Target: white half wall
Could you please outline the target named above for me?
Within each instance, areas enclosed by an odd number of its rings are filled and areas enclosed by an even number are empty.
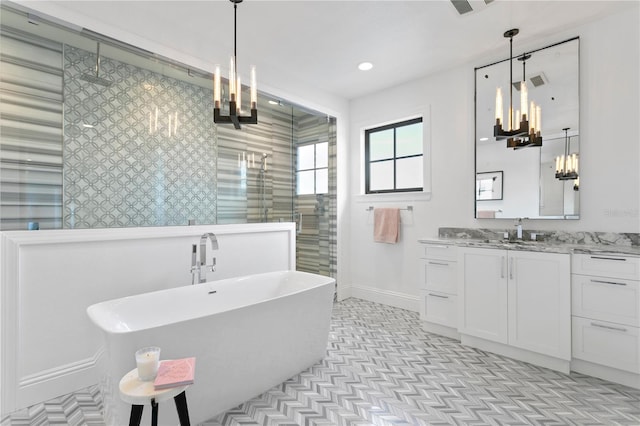
[[[154,228],[83,230],[19,231],[1,233],[0,255],[2,260],[1,289],[1,400],[2,416],[21,408],[98,383],[104,349],[101,332],[88,318],[85,308],[97,302],[191,284],[191,264],[192,244],[199,244],[200,236],[207,231],[216,234],[220,250],[212,251],[208,242],[207,261],[216,256],[217,271],[208,273],[208,281],[264,272],[295,269],[295,223],[271,223],[264,224],[191,226]]]
[[[458,67],[352,100],[350,104],[350,225],[349,229],[350,249],[339,258],[339,263],[349,263],[349,279],[340,281],[344,295],[353,295],[393,305],[403,298],[408,299],[418,296],[418,238],[436,237],[440,227],[495,228],[513,228],[514,220],[474,219],[474,68],[504,58],[504,51],[500,50],[492,57],[476,59]],[[576,36],[580,37],[580,163],[580,220],[525,220],[525,228],[545,230],[621,232],[640,233],[640,144],[637,136],[629,135],[625,123],[636,123],[640,113],[640,22],[640,2],[632,10],[608,16],[576,28],[559,28],[557,33],[518,48],[522,50],[538,48]],[[428,107],[430,111],[430,155],[431,181],[431,195],[429,199],[418,199],[409,195],[396,194],[396,198],[361,195],[363,162],[362,129],[411,115],[418,109]],[[374,243],[372,220],[365,210],[367,206],[403,207],[412,204],[414,211],[408,215],[403,211],[400,243],[394,245]]]

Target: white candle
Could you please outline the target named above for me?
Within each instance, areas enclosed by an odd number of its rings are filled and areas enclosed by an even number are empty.
[[[140,380],[147,381],[154,380],[158,371],[160,348],[156,347],[147,347],[137,351],[135,355],[138,374]]]
[[[532,100],[530,103],[529,114],[529,121],[530,133],[535,133],[536,129],[535,127],[536,113],[536,109],[535,104]]]
[[[257,89],[256,70],[255,66],[252,66],[251,69],[251,97],[251,108],[256,110],[257,106]]]
[[[500,87],[498,87],[496,91],[496,95],[495,116],[498,123],[501,124],[503,123],[503,101],[502,92]]]
[[[239,116],[241,113],[241,102],[242,104],[241,97],[241,93],[242,91],[241,80],[239,76],[237,78],[236,91],[237,113]]]
[[[235,68],[234,59],[236,59],[232,56],[230,60],[229,79],[229,97],[230,101],[236,101],[236,86],[235,88],[236,81]]]
[[[520,87],[521,97],[521,112],[523,116],[527,116],[528,119],[528,93],[527,86],[525,81],[521,81]]]
[[[217,64],[215,68],[214,79],[214,107],[219,108],[220,108],[221,92],[221,85],[220,68]]]

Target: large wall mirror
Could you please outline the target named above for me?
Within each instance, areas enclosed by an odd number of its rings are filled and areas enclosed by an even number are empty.
[[[578,219],[580,214],[579,206],[580,190],[579,176],[582,171],[579,167],[580,140],[579,125],[579,38],[574,38],[529,52],[516,52],[514,47],[512,65],[514,77],[510,80],[510,58],[475,69],[476,102],[475,107],[475,167],[476,175],[475,218],[488,218]],[[520,82],[523,78],[527,81],[528,98],[540,107],[542,145],[516,149],[508,148],[505,140],[497,140],[494,136],[494,126],[496,122],[496,90],[500,87],[503,95],[504,117],[508,114],[510,92],[514,111],[520,108]],[[486,177],[500,176],[501,197],[485,196],[489,182]],[[526,53],[527,59],[519,61]],[[510,81],[514,83],[510,89]]]

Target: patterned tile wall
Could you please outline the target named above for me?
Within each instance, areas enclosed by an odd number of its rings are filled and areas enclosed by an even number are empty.
[[[212,118],[212,90],[172,78],[105,57],[101,57],[99,77],[112,83],[108,87],[81,79],[84,74],[93,74],[95,65],[95,53],[65,45],[64,54],[64,192],[63,219],[65,228],[135,227],[142,226],[183,225],[192,219],[199,223],[216,223],[216,130]]]

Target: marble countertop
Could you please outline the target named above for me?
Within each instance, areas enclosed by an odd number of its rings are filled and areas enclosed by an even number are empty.
[[[621,255],[627,255],[636,257],[640,257],[640,247],[636,246],[610,245],[598,245],[574,244],[539,241],[512,241],[464,238],[443,238],[434,237],[430,238],[421,238],[417,241],[421,243],[444,244],[452,244],[457,246],[466,247],[492,248],[514,250],[543,252],[558,253],[604,254]]]

